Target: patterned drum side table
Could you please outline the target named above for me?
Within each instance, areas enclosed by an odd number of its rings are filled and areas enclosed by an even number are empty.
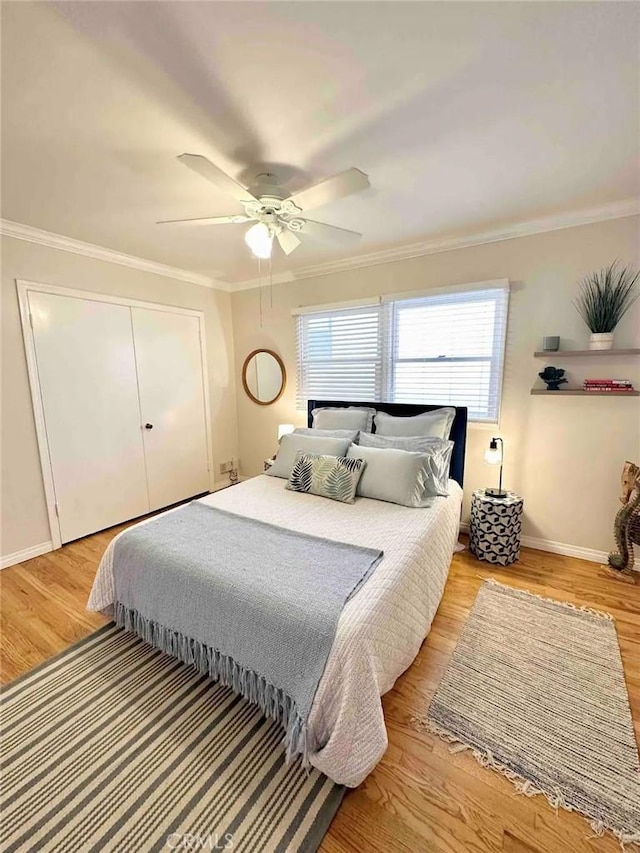
[[[496,498],[486,495],[485,490],[476,490],[472,496],[470,519],[470,550],[478,559],[492,563],[507,566],[516,561],[519,557],[523,506],[523,498],[513,492],[508,492],[506,498]]]

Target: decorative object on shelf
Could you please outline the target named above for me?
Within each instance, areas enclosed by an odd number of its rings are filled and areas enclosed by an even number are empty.
[[[560,336],[547,336],[543,338],[543,350],[547,352],[554,352],[559,350],[560,344]]]
[[[245,392],[253,402],[264,407],[277,401],[283,393],[286,385],[286,371],[283,361],[275,352],[265,349],[257,349],[250,353],[244,361],[242,372],[242,381]]]
[[[504,447],[503,440],[499,437],[493,437],[490,442],[489,448],[485,450],[484,459],[489,464],[500,464],[499,483],[498,489],[492,488],[488,488],[483,491],[490,497],[498,499],[503,499],[507,497],[507,491],[502,488],[503,458],[503,451]],[[498,442],[500,442],[500,448],[498,448]]]
[[[610,392],[629,393],[635,390],[631,380],[609,379],[586,379],[583,384],[583,389],[591,393],[600,392]]]
[[[288,434],[293,433],[295,428],[293,424],[278,424],[278,443],[284,435]]]
[[[554,366],[548,366],[537,375],[546,383],[548,391],[558,391],[560,385],[567,382],[567,378],[564,378],[565,370],[553,367]]]
[[[595,350],[610,350],[613,346],[613,332],[624,315],[639,296],[638,281],[640,277],[640,271],[634,271],[630,265],[619,269],[619,261],[616,260],[605,268],[591,274],[582,281],[579,292],[574,304],[591,332],[589,348]]]
[[[609,554],[608,561],[610,568],[620,572],[630,572],[634,564],[634,558],[633,545],[640,545],[640,467],[634,463],[627,461],[624,466],[621,479],[622,489],[620,500],[623,505],[616,515],[614,523],[614,534],[618,550]]]
[[[523,498],[512,492],[507,492],[505,498],[497,498],[488,494],[488,489],[474,491],[472,497],[470,519],[470,551],[479,559],[494,564],[506,566],[511,564],[519,558],[523,508]]]

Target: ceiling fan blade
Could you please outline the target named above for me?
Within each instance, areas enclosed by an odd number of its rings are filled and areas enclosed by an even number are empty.
[[[257,200],[251,193],[223,171],[202,155],[198,155],[186,153],[178,156],[178,160],[189,168],[198,173],[217,187],[239,201]]]
[[[279,243],[282,249],[285,253],[287,255],[291,254],[301,243],[298,237],[291,231],[287,229],[284,229],[278,232],[277,237]]]
[[[252,217],[240,214],[226,216],[210,217],[188,219],[160,221],[155,224],[175,224],[183,226],[192,226],[211,225],[228,224],[243,223],[252,221]]]
[[[303,210],[315,208],[352,194],[359,192],[370,187],[368,176],[356,168],[351,168],[332,177],[323,180],[293,195],[290,200]]]
[[[304,220],[304,224],[300,230],[301,234],[320,241],[339,243],[345,245],[353,244],[359,241],[362,236],[360,233],[319,222],[308,220]]]

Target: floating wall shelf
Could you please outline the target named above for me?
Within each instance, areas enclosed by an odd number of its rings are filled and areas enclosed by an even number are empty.
[[[577,395],[594,397],[598,396],[603,397],[636,397],[640,396],[640,391],[586,391],[582,389],[571,389],[552,391],[546,389],[534,388],[529,392],[533,395],[541,395],[564,396]]]
[[[640,348],[624,348],[620,349],[598,350],[568,350],[546,351],[535,351],[534,356],[538,358],[544,358],[548,359],[552,358],[606,356],[625,356],[640,355]]]

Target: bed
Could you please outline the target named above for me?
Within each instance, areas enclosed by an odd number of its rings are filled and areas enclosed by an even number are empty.
[[[381,562],[341,612],[333,643],[306,723],[312,735],[308,757],[310,763],[339,784],[355,787],[366,777],[384,754],[388,742],[380,698],[412,663],[430,627],[441,599],[458,533],[461,508],[467,413],[465,408],[457,408],[450,436],[455,443],[452,455],[448,497],[435,497],[429,507],[417,509],[360,497],[350,506],[324,498],[285,490],[286,480],[262,475],[203,498],[198,503],[289,530],[364,547],[375,546],[384,552]],[[113,553],[117,536],[105,551],[87,607],[107,613],[114,604]],[[320,406],[342,407],[366,404],[396,416],[410,416],[439,407],[393,404],[346,403],[342,401],[309,401],[309,427],[313,408]]]

